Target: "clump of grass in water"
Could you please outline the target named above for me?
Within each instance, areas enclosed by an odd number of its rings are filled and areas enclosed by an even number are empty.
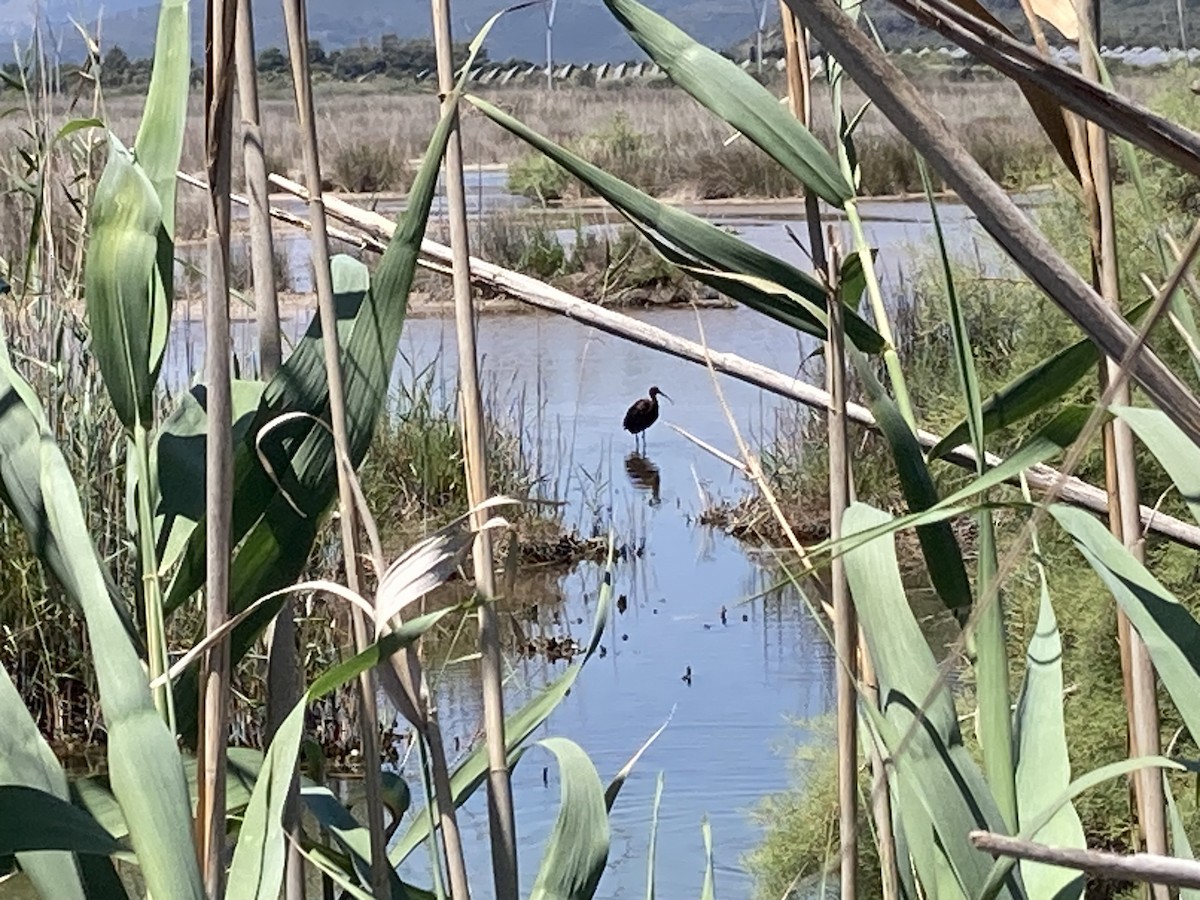
[[[641,235],[632,228],[622,227],[612,234],[607,230],[589,230],[577,221],[569,248],[544,221],[513,213],[497,213],[480,222],[476,239],[479,254],[490,261],[535,277],[602,305],[637,306],[718,301],[717,295],[686,276],[665,261]]]
[[[380,423],[361,474],[364,493],[382,528],[396,523],[382,538],[407,544],[417,533],[441,526],[468,507],[463,463],[461,434],[452,392],[441,389],[436,362],[400,388],[389,415]],[[494,493],[522,498],[532,496],[540,480],[523,452],[520,422],[501,422],[494,391],[486,400],[489,477]]]
[[[411,169],[403,153],[395,144],[378,141],[353,141],[336,147],[328,164],[328,177],[334,189],[354,193],[375,193],[387,191],[406,191],[411,185],[415,174]]]

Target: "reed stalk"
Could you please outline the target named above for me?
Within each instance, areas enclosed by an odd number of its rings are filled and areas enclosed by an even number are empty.
[[[348,589],[362,595],[361,563],[358,552],[357,507],[347,465],[349,455],[344,389],[325,212],[322,197],[318,140],[308,61],[307,14],[305,0],[284,0],[286,30],[309,195],[309,214],[312,224],[311,246],[323,343],[337,471],[341,538]],[[387,860],[382,799],[376,681],[373,669],[368,669],[358,677],[358,700],[371,861],[371,886],[377,898],[390,895],[389,864]],[[362,611],[355,609],[350,613],[356,648],[361,653],[370,645],[370,625]]]
[[[1120,283],[1108,135],[1097,124],[1088,122],[1085,129],[1091,192],[1085,190],[1085,201],[1089,214],[1093,280],[1101,296],[1115,309],[1120,310]],[[1158,755],[1161,751],[1156,676],[1145,644],[1121,609],[1116,610],[1129,732],[1130,756]],[[1136,455],[1131,428],[1123,420],[1115,419],[1104,425],[1105,472],[1110,501],[1109,522],[1111,531],[1139,562],[1145,563],[1144,548],[1137,512],[1138,498]],[[1162,780],[1156,771],[1137,771],[1133,777],[1138,820],[1147,852],[1164,856],[1168,849]],[[1095,50],[1099,39],[1100,0],[1081,0],[1077,7],[1080,18],[1082,75],[1099,84],[1101,78]],[[1100,376],[1101,389],[1116,376],[1117,362],[1110,357],[1102,362]],[[1132,392],[1126,382],[1114,391],[1115,405],[1130,405]],[[1167,900],[1168,892],[1163,884],[1151,887],[1155,900]]]
[[[858,627],[846,577],[844,556],[836,553],[830,562],[830,587],[834,618],[835,651],[839,660],[836,682],[840,866],[840,895],[843,900],[854,900],[857,896],[858,852],[858,740],[857,729]],[[849,504],[849,474],[850,466],[846,426],[845,341],[843,328],[842,303],[837,293],[839,261],[836,249],[829,256],[829,337],[826,343],[827,380],[831,403],[828,411],[830,540],[837,541],[842,537],[842,519]]]
[[[841,555],[831,561],[830,596],[834,618],[835,651],[840,664],[837,668],[836,689],[840,870],[839,889],[842,900],[853,900],[857,895],[858,834],[857,821],[857,774],[858,752],[856,683],[858,672],[857,627]],[[827,273],[829,318],[825,348],[828,393],[831,401],[827,412],[828,432],[830,540],[840,539],[842,517],[849,503],[850,479],[846,426],[845,354],[842,309],[838,291],[838,260],[827,258],[818,196],[812,190],[805,190],[805,217],[814,270]],[[790,106],[793,115],[810,129],[812,124],[812,90],[807,37],[795,15],[781,0],[780,5]]]
[[[236,24],[236,63],[242,132],[242,146],[249,215],[249,239],[254,304],[258,327],[259,376],[268,382],[280,369],[282,354],[278,301],[274,269],[274,245],[269,206],[269,191],[258,89],[252,0],[238,0]],[[297,652],[293,600],[289,594],[269,631],[266,710],[266,744],[270,743],[288,713],[300,699],[302,687]],[[285,875],[285,900],[302,900],[305,894],[303,859],[299,850],[299,779],[297,773],[292,780],[284,810],[285,829],[293,839],[288,842]]]
[[[608,308],[603,307],[523,274],[472,256],[471,261],[472,279],[531,306],[579,321],[620,338],[719,372],[819,410],[826,411],[832,403],[827,391],[731,353],[714,350]],[[1040,492],[1052,492],[1060,501],[1100,514],[1107,514],[1107,492],[1074,476],[1065,477],[1049,465],[1035,465],[1024,473],[1029,485]],[[371,240],[386,242],[395,233],[395,223],[380,214],[358,208],[333,196],[325,200],[329,214],[364,231],[370,248],[381,251],[382,243],[370,245]],[[1141,527],[1189,548],[1200,549],[1200,527],[1143,504],[1139,507]],[[451,258],[450,247],[426,238],[422,244],[422,265],[443,275]],[[974,473],[978,456],[966,443],[943,455],[943,460]],[[879,430],[873,414],[859,403],[846,403],[847,419],[870,430]],[[286,192],[302,198],[309,196],[303,186],[273,173],[269,180]],[[920,446],[931,449],[939,443],[941,437],[922,428],[914,433]],[[1000,464],[1003,460],[989,451],[985,460],[990,469]],[[272,209],[272,215],[291,220],[288,212]],[[1011,483],[1019,487],[1020,481],[1015,477]]]
[[[468,229],[462,161],[461,136],[456,111],[446,153],[445,163],[453,289],[458,350],[460,407],[469,506],[476,507],[489,497],[485,424],[478,376],[474,310],[472,303]],[[479,606],[478,617],[485,736],[488,758],[487,792],[494,886],[497,898],[518,896],[518,868],[515,821],[506,749],[501,651],[497,616],[491,601]],[[443,115],[455,103],[452,37],[449,0],[433,0],[432,7],[439,89],[443,99]],[[477,529],[473,551],[475,586],[490,601],[497,597],[491,536],[483,527],[487,514],[481,510],[472,515],[472,526]]]
[[[854,78],[857,84],[971,209],[988,232],[1033,281],[1088,335],[1105,354],[1122,359],[1137,342],[1137,331],[1106,304],[1029,221],[1012,200],[985,172],[911,83],[844,14],[832,0],[786,0],[790,6],[803,8],[806,24]],[[1183,432],[1200,443],[1200,403],[1192,392],[1152,350],[1143,347],[1131,360],[1131,375]]]
[[[205,101],[206,169],[210,187],[208,213],[205,376],[208,423],[206,438],[206,629],[210,634],[221,629],[227,619],[230,582],[233,465],[229,306],[230,191],[232,152],[232,107],[234,76],[234,39],[237,0],[208,0],[206,22]],[[219,640],[205,655],[201,671],[201,734],[203,775],[199,782],[197,825],[200,836],[200,857],[206,892],[215,900],[224,896],[225,864],[226,754],[230,689],[230,665],[228,640]]]

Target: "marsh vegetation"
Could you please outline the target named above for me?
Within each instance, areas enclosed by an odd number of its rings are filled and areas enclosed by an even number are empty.
[[[232,93],[233,28],[218,30],[200,80],[217,103],[202,105],[187,57],[189,4],[164,0],[153,74],[140,92],[109,95],[96,57],[73,95],[6,80],[0,250],[4,345],[0,364],[0,824],[4,886],[49,897],[418,896],[590,897],[661,888],[783,896],[1083,897],[1166,889],[1131,853],[1174,864],[1175,885],[1193,886],[1200,629],[1194,583],[1200,539],[1200,335],[1194,322],[1199,113],[1180,70],[1168,82],[1127,75],[1098,103],[1093,72],[1031,83],[1047,64],[1022,56],[1022,82],[896,68],[832,0],[782,7],[785,31],[808,27],[837,60],[811,81],[790,44],[786,85],[762,83],[633,0],[605,2],[673,87],[470,92],[443,45],[440,93],[371,94],[314,79],[302,28],[291,28],[292,77],[261,97],[262,147],[255,142],[254,71]],[[329,202],[271,198],[289,225],[230,212],[229,188],[265,199],[268,171],[297,180]],[[617,427],[622,410],[655,383],[677,401],[631,453]],[[993,37],[974,52],[1002,69],[1018,51]],[[927,0],[967,34],[984,26],[953,4]],[[799,739],[795,785],[770,742]],[[1072,126],[1075,114],[1100,118],[1123,142]],[[207,14],[231,16],[238,3],[209,0]],[[1104,869],[1071,851],[1105,850]],[[901,205],[870,198],[920,192]]]

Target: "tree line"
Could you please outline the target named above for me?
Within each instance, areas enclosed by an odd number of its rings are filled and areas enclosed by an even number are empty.
[[[312,72],[318,79],[351,82],[371,77],[412,78],[436,68],[436,54],[433,41],[428,38],[402,38],[394,34],[384,34],[378,43],[363,42],[358,45],[326,51],[318,40],[309,45],[309,61]],[[143,89],[148,85],[153,61],[151,57],[132,58],[119,46],[115,45],[82,68],[77,64],[63,65],[58,68],[12,62],[0,66],[0,91],[40,87],[42,78],[47,78],[51,90],[66,90],[78,83],[81,76],[98,77],[105,89]],[[290,62],[286,48],[270,47],[258,53],[257,71],[265,80],[290,81]],[[453,58],[456,66],[462,65],[468,57],[468,42],[454,44]],[[193,82],[202,84],[202,61],[193,61]],[[476,64],[490,64],[486,49],[480,49]],[[513,59],[504,62],[513,65],[530,65],[527,61]]]

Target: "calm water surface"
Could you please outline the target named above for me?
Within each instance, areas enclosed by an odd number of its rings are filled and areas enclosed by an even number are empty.
[[[627,598],[623,612],[614,611],[603,639],[605,654],[590,661],[569,697],[534,738],[563,735],[583,746],[606,783],[655,729],[671,716],[670,725],[642,759],[624,788],[612,815],[612,851],[598,896],[608,898],[644,897],[652,800],[658,771],[666,773],[658,837],[659,886],[663,897],[697,896],[703,879],[702,818],[712,822],[717,888],[722,897],[749,897],[753,883],[741,860],[763,837],[749,813],[763,796],[789,787],[789,749],[809,738],[804,722],[830,710],[833,696],[832,654],[800,595],[776,584],[769,558],[694,523],[710,500],[739,497],[748,489],[743,477],[669,428],[672,423],[734,456],[737,448],[721,399],[748,440],[771,434],[780,415],[793,413],[792,403],[724,376],[714,379],[704,370],[553,315],[485,315],[478,326],[483,375],[498,401],[518,408],[525,427],[526,449],[554,481],[546,489],[567,504],[566,521],[585,532],[614,530],[620,540],[645,551],[615,568],[615,593]],[[817,344],[743,308],[724,310],[645,311],[634,316],[683,336],[708,343],[801,378]],[[930,228],[924,203],[864,204],[869,240],[880,249],[880,266],[891,303],[902,302]],[[513,775],[524,891],[532,886],[545,840],[557,815],[559,795],[552,756],[534,748]],[[520,598],[538,606],[537,622],[523,622],[525,629],[586,639],[596,606],[602,568],[584,563],[560,580],[551,596]],[[457,365],[453,321],[428,317],[407,322],[395,377],[397,385],[432,365],[443,391],[452,392]],[[450,665],[437,687],[447,746],[468,745],[482,724],[477,666],[470,662]],[[485,802],[483,789],[461,814],[474,896],[492,896]],[[626,407],[653,383],[671,395],[640,459],[620,425]],[[720,220],[755,244],[803,266],[806,258],[784,226],[803,238],[803,222]],[[952,254],[1003,264],[962,206],[943,205],[942,216]],[[513,710],[566,668],[539,658],[507,660],[507,707]],[[200,324],[180,322],[167,369],[179,374],[196,364],[204,352]],[[427,855],[419,849],[401,872],[425,883]],[[235,325],[235,344],[253,348],[253,324]],[[410,763],[403,770],[419,796],[417,769]],[[308,248],[298,241],[287,250],[302,260]],[[648,467],[657,470],[657,490],[649,488]],[[306,322],[288,323],[298,335]],[[250,349],[243,364],[255,369]]]

